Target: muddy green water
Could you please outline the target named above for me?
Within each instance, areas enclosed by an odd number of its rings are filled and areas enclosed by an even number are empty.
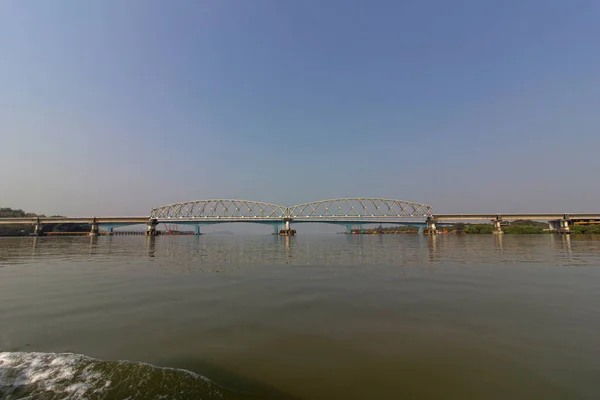
[[[289,238],[272,236],[120,237],[0,238],[0,398],[19,399],[154,399],[438,399],[567,399],[600,398],[600,237],[522,236],[316,235],[305,235]]]

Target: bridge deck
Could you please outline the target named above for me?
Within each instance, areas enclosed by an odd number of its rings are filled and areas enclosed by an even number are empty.
[[[499,217],[503,220],[555,220],[562,219],[566,216],[572,220],[587,220],[600,219],[600,214],[597,213],[593,214],[584,214],[580,213],[576,214],[568,213],[533,213],[529,214],[524,213],[520,214],[436,214],[432,217],[439,221],[449,221],[453,220],[457,221],[490,220],[495,220]]]
[[[523,213],[521,214],[436,214],[432,216],[437,222],[460,221],[489,221],[500,219],[505,221],[518,220],[536,220],[547,221],[564,219],[567,215],[569,220],[581,221],[600,220],[600,213],[580,213],[576,214],[554,213]],[[146,224],[151,217],[144,216],[140,217],[62,217],[58,218],[48,217],[5,218],[0,218],[0,224],[78,224]],[[375,224],[379,223],[402,224],[421,223],[426,219],[391,216],[364,216],[360,217],[352,216],[311,216],[291,218],[294,223],[320,223],[357,224]],[[159,223],[182,224],[236,223],[244,222],[263,223],[282,223],[286,219],[279,217],[258,217],[240,217],[160,218],[154,219]]]
[[[49,217],[26,217],[24,218],[0,218],[0,224],[33,224],[37,223],[46,224],[89,224],[93,223],[102,224],[120,223],[129,224],[145,224],[149,219],[149,217],[61,217],[57,218]]]

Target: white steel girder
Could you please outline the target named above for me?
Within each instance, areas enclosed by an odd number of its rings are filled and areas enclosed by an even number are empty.
[[[150,218],[161,220],[171,220],[176,219],[189,221],[216,220],[230,220],[234,221],[255,220],[282,220],[286,219],[299,220],[338,220],[342,221],[346,219],[358,220],[379,219],[388,219],[392,220],[412,218],[419,218],[431,216],[431,206],[414,202],[381,198],[340,198],[311,202],[288,207],[268,203],[245,200],[225,199],[217,199],[190,201],[157,207],[151,210]]]

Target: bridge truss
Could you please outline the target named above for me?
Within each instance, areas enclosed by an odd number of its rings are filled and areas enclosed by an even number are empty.
[[[202,200],[171,204],[151,209],[150,218],[163,219],[184,219],[188,220],[201,219],[218,219],[231,220],[260,219],[267,220],[271,219],[280,220],[284,219],[287,215],[287,208],[277,205],[268,203],[244,200],[222,199],[213,199],[209,200]]]
[[[305,203],[290,207],[261,202],[245,200],[223,199],[199,200],[172,204],[158,207],[151,210],[150,218],[160,221],[171,221],[175,219],[182,221],[229,221],[234,222],[253,221],[280,221],[284,220],[309,221],[363,221],[371,220],[379,222],[431,217],[432,210],[430,205],[400,200],[380,198],[339,198]]]

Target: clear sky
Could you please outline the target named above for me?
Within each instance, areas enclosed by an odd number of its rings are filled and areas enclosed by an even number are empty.
[[[436,212],[600,212],[600,2],[593,0],[453,0],[375,1],[344,0],[78,1],[0,1],[0,205],[49,214],[78,215],[146,215],[151,207],[179,201],[212,198],[239,198],[290,205],[318,199],[352,196],[389,197],[431,204]]]

